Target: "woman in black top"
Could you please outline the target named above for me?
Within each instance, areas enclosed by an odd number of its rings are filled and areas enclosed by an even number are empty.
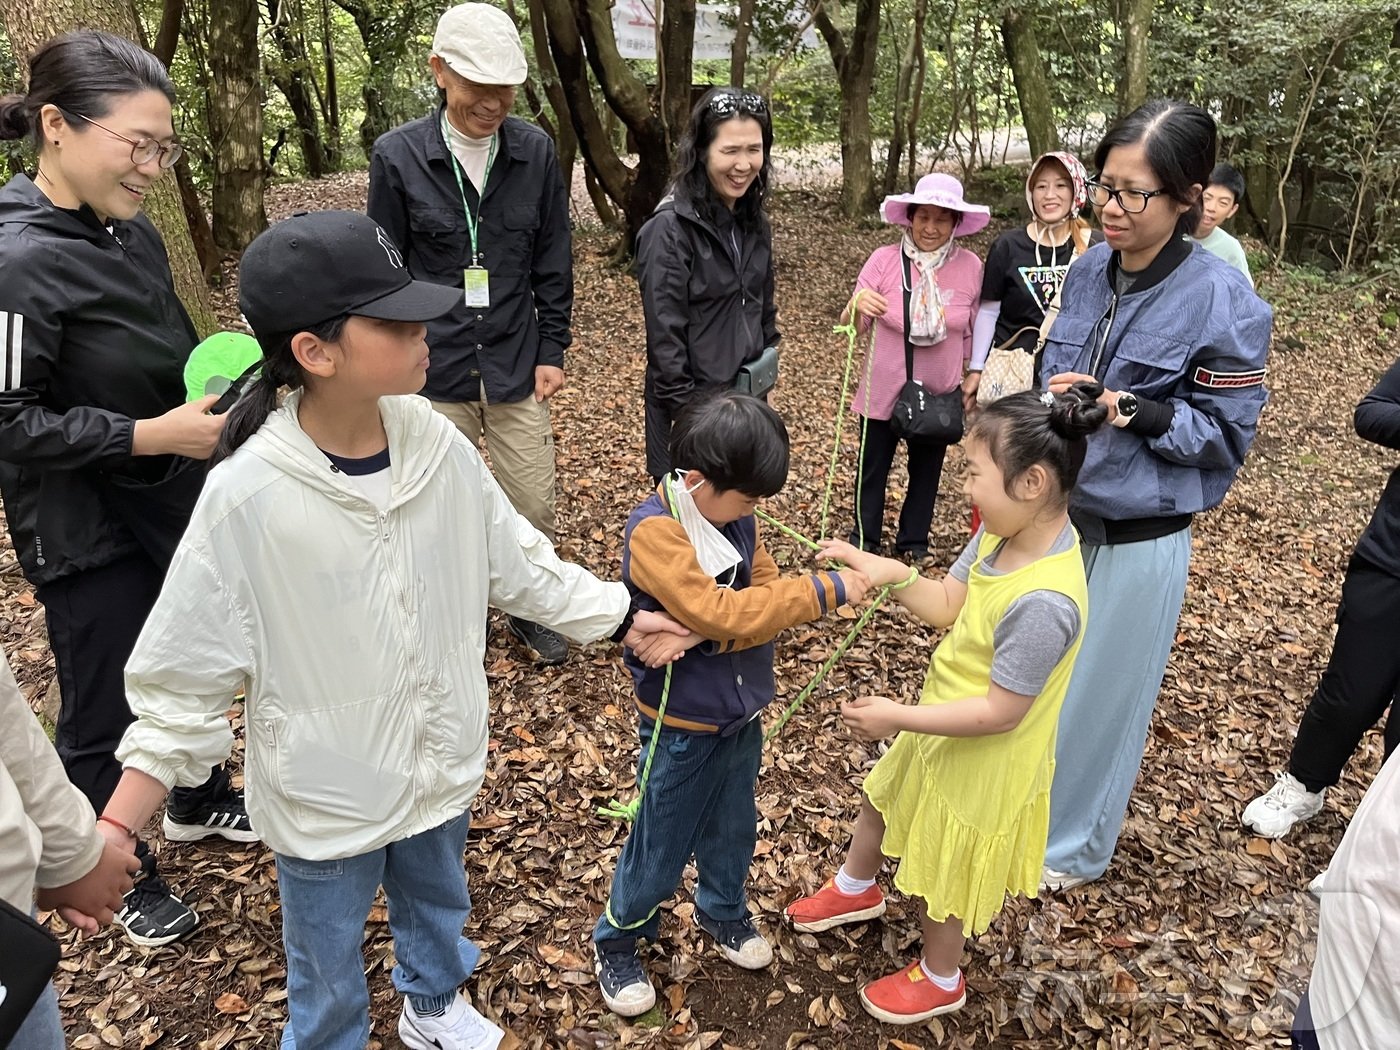
[[[1280,838],[1296,824],[1321,812],[1327,789],[1335,784],[1366,732],[1385,715],[1384,752],[1386,759],[1400,746],[1400,721],[1394,705],[1400,689],[1400,645],[1396,645],[1400,614],[1400,470],[1398,466],[1391,474],[1367,528],[1360,537],[1346,571],[1336,616],[1337,632],[1329,662],[1302,717],[1285,773],[1279,773],[1273,787],[1246,807],[1242,822],[1263,837]],[[1356,408],[1353,422],[1359,437],[1400,452],[1400,363],[1398,359]]]
[[[669,445],[672,420],[697,391],[708,386],[733,386],[741,368],[778,343],[770,226],[764,213],[773,130],[766,100],[760,95],[722,87],[711,91],[694,108],[678,150],[677,171],[670,192],[638,234],[636,263],[646,327],[647,361],[645,385],[647,470],[656,481],[670,471]]]
[[[1073,260],[1102,238],[1080,215],[1087,201],[1087,175],[1083,164],[1070,153],[1052,152],[1038,158],[1026,179],[1026,200],[1032,216],[1027,225],[1006,230],[996,239],[986,258],[979,312],[974,324],[972,354],[963,392],[970,403],[975,396],[990,348],[1009,343],[1028,352],[1035,350],[1039,330]],[[1039,387],[1039,370],[1037,361],[1035,386]]]
[[[140,207],[151,186],[181,155],[172,126],[173,90],[164,68],[151,54],[122,38],[89,29],[49,40],[30,58],[28,93],[0,98],[0,138],[31,136],[38,153],[34,176],[17,175],[0,190],[0,323],[5,351],[0,386],[0,485],[8,527],[22,568],[44,609],[63,702],[55,742],[69,776],[100,814],[122,771],[113,754],[131,718],[124,694],[123,666],[159,590],[172,545],[152,541],[152,522],[189,519],[203,471],[181,459],[207,460],[220,434],[223,419],[206,414],[215,397],[184,405],[183,368],[198,335],[177,296],[164,246]],[[240,793],[232,790],[223,769],[214,769],[207,784],[173,794],[164,824],[167,839],[189,840],[214,835],[253,841]],[[133,844],[146,859],[144,877],[117,916],[131,939],[146,946],[168,943],[194,928],[198,919],[154,874],[154,859],[142,844]]]

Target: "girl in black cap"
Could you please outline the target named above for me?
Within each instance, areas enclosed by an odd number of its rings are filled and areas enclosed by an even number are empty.
[[[229,690],[246,681],[246,765],[251,815],[277,860],[290,1019],[281,1046],[363,1050],[370,1028],[361,949],[364,923],[380,885],[386,890],[398,964],[392,978],[405,999],[398,1034],[410,1049],[492,1050],[502,1034],[457,993],[480,953],[461,933],[471,908],[462,863],[470,807],[485,775],[488,732],[484,661],[488,605],[550,625],[580,643],[608,636],[639,645],[643,631],[672,630],[678,647],[685,629],[653,613],[631,613],[627,589],[560,561],[548,541],[515,512],[469,440],[420,396],[429,362],[425,323],[459,302],[460,289],[411,280],[398,251],[374,221],[350,211],[296,215],[263,234],[245,251],[240,268],[240,303],[265,352],[263,374],[231,411],[220,454],[141,641],[128,664],[128,689],[137,719],[119,748],[126,771],[104,814],[114,822],[139,827],[173,783],[228,753],[232,740],[222,713]]]

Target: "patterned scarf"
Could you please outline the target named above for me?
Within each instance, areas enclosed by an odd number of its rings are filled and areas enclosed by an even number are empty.
[[[936,272],[950,257],[954,247],[953,236],[936,250],[929,252],[919,250],[913,241],[911,231],[905,230],[902,239],[903,254],[912,261],[914,273],[911,277],[908,338],[914,345],[935,345],[947,339],[947,332],[943,301],[936,279]]]

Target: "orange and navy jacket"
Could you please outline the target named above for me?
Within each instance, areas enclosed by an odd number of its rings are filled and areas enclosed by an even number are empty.
[[[818,618],[846,602],[844,583],[835,571],[784,579],[758,537],[756,519],[749,515],[719,529],[743,557],[730,587],[720,585],[729,577],[711,578],[699,565],[693,545],[669,507],[663,489],[659,489],[629,515],[621,573],[638,609],[662,610],[707,640],[675,662],[663,724],[671,729],[727,735],[737,731],[771,701],[775,695],[773,638],[786,628]],[[628,650],[623,657],[633,677],[636,703],[643,717],[655,720],[665,678],[665,668],[649,669]]]

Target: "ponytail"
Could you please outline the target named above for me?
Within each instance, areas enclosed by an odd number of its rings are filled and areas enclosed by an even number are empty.
[[[971,424],[968,436],[984,441],[1003,476],[1005,489],[1010,496],[1015,481],[1027,470],[1037,464],[1043,464],[1058,482],[1060,500],[1066,503],[1085,459],[1088,436],[1098,430],[1108,418],[1108,408],[1097,401],[1105,389],[1097,381],[1080,381],[1059,395],[1029,391],[1001,398],[982,409]]]
[[[1089,247],[1092,232],[1092,228],[1088,221],[1077,215],[1071,222],[1071,237],[1074,245],[1073,252],[1075,256],[1082,255]]]
[[[294,337],[304,331],[325,342],[338,341],[349,318],[347,314],[288,333],[257,337],[264,354],[261,374],[256,381],[248,386],[229,411],[227,421],[210,462],[211,467],[225,460],[256,432],[278,406],[281,388],[298,389],[304,385],[305,375],[292,350],[291,344]]]

